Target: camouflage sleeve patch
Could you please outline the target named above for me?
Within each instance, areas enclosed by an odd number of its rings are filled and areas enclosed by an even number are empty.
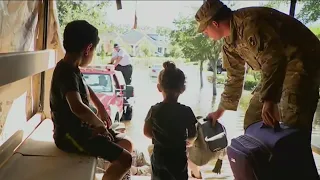
[[[231,110],[236,111],[239,103],[240,98],[242,94],[244,76],[245,72],[245,61],[237,54],[233,51],[233,49],[228,48],[224,45],[222,49],[223,57],[223,65],[227,72],[227,76],[228,78],[224,88],[223,94],[222,92],[221,96],[221,100],[219,106],[219,107],[224,109],[227,110]]]
[[[260,100],[263,101],[267,100],[272,101],[278,103],[280,100],[282,92],[282,87],[284,79],[285,74],[285,70],[287,59],[284,47],[278,34],[273,27],[268,24],[269,23],[260,19],[256,20],[251,19],[247,21],[246,20],[243,32],[243,38],[248,43],[248,47],[260,64],[262,72],[261,86],[261,95]]]

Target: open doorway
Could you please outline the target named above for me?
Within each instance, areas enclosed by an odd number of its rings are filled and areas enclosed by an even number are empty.
[[[220,95],[223,90],[223,84],[227,81],[227,76],[220,62],[222,58],[220,54],[222,42],[213,42],[201,34],[196,33],[196,23],[194,17],[196,11],[202,5],[202,1],[150,1],[122,1],[123,10],[116,10],[115,2],[109,1],[105,2],[99,1],[95,2],[83,1],[57,1],[60,25],[62,31],[68,22],[77,19],[82,19],[86,20],[98,28],[101,40],[95,55],[94,64],[108,64],[112,55],[114,44],[118,44],[129,54],[132,61],[133,67],[132,85],[135,89],[134,97],[133,114],[131,121],[124,121],[128,133],[131,137],[136,148],[148,157],[147,149],[152,142],[145,138],[142,132],[144,120],[151,105],[161,101],[162,97],[156,87],[158,75],[162,68],[162,63],[168,60],[173,61],[183,70],[187,77],[187,90],[181,97],[180,101],[185,104],[191,107],[196,115],[203,116],[216,108],[219,101]],[[244,87],[245,90],[242,97],[239,110],[222,119],[222,121],[230,131],[230,138],[242,133],[243,115],[251,97],[251,92],[256,86],[261,78],[259,73],[249,70],[248,71],[245,78]],[[275,3],[266,1],[262,3],[257,1],[229,1],[225,3],[233,9],[251,6],[270,6],[288,14],[288,4]],[[319,36],[319,28],[309,20],[310,28]],[[308,10],[303,11],[303,4],[297,5],[297,10],[302,12],[300,18],[308,19],[302,14]],[[320,132],[319,120],[317,120],[315,126],[316,132]],[[193,41],[194,38],[202,38],[201,43]],[[208,56],[203,56],[203,54],[208,54]],[[230,177],[229,173],[226,177]],[[219,71],[217,75],[217,68]]]

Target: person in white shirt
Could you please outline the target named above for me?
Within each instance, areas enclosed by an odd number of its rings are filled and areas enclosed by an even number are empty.
[[[121,71],[124,77],[125,81],[127,85],[131,84],[132,78],[132,70],[133,72],[131,58],[127,52],[125,50],[121,49],[119,45],[118,44],[114,44],[114,50],[112,54],[111,64],[114,64],[115,66],[115,70]]]

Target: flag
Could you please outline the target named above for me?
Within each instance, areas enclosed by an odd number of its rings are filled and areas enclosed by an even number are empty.
[[[134,22],[133,29],[137,29],[137,15],[135,10],[135,15]]]

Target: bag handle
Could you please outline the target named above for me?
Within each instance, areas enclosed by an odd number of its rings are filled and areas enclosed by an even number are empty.
[[[281,127],[279,122],[274,125],[276,126],[272,127],[268,125],[263,122],[260,128],[273,128],[275,132],[278,132],[283,130]]]
[[[200,119],[203,119],[204,122],[209,121],[213,122],[213,120],[207,117],[203,118],[203,116],[197,116],[196,118],[198,121],[198,123]],[[216,123],[212,123],[212,127],[215,127]],[[214,122],[218,122],[216,121],[218,120],[214,121]]]

